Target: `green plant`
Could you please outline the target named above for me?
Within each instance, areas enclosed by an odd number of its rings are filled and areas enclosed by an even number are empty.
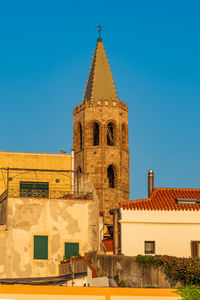
[[[182,299],[185,300],[199,300],[200,298],[200,288],[195,286],[188,286],[186,287],[182,287],[178,289],[177,293],[182,296]]]
[[[179,281],[180,282],[185,286],[189,285],[193,285],[200,286],[200,262],[199,258],[180,258],[172,256],[163,256],[159,255],[153,256],[147,256],[139,255],[136,257],[136,261],[141,264],[145,266],[145,267],[152,266],[156,268],[159,266],[163,267],[164,271],[173,281],[175,283]]]
[[[127,286],[125,281],[123,280],[119,280],[119,276],[117,273],[114,277],[115,280],[119,287],[126,287]]]

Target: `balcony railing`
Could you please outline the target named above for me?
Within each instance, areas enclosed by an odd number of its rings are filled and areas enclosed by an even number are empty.
[[[37,189],[39,190],[17,189],[9,188],[8,192],[7,190],[1,195],[0,196],[0,204],[8,197],[13,197],[13,198],[17,197],[25,198],[23,197],[30,198],[40,198],[59,199],[89,199],[89,200],[93,199],[93,193],[91,192],[74,192],[62,190],[63,191],[57,190],[43,190]]]
[[[6,189],[0,196],[0,204],[6,199],[8,194]]]

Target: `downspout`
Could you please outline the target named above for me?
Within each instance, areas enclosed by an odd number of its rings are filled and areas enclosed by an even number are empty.
[[[113,209],[109,211],[112,216],[113,214],[113,254],[116,255],[119,253],[119,223],[118,225],[119,219],[119,209]]]
[[[103,238],[104,224],[104,212],[102,218],[103,216],[103,224],[101,229],[100,230],[100,244],[102,247],[104,251],[104,253],[106,253],[106,249],[103,243]]]

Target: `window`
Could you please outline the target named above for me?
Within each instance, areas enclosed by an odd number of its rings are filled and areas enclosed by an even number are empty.
[[[110,165],[107,170],[107,176],[108,180],[109,188],[114,188],[115,186],[115,176],[114,167],[111,165]]]
[[[34,259],[48,259],[48,236],[40,235],[35,235],[34,238]]]
[[[125,148],[126,146],[126,126],[124,123],[122,126],[122,148]]]
[[[155,254],[155,241],[145,241],[144,243],[144,247],[145,249],[144,250],[145,254]]]
[[[24,181],[20,181],[20,197],[31,197],[48,198],[49,196],[49,183],[47,182],[34,182]]]
[[[80,122],[79,123],[79,148],[81,151],[82,147],[82,126]]]
[[[93,144],[94,146],[98,146],[99,144],[99,124],[95,122],[93,126]]]
[[[189,204],[198,205],[200,202],[198,199],[183,198],[176,198],[175,201],[176,199],[176,203],[181,204],[187,204],[185,205]]]
[[[114,124],[110,122],[109,124],[108,122],[107,129],[107,145],[112,146],[114,146]]]
[[[83,173],[82,172],[82,170],[80,166],[78,166],[77,171],[76,173],[79,174]]]
[[[72,243],[66,242],[65,245],[65,257],[68,259],[72,257],[73,256],[77,256],[79,253],[79,243]]]
[[[191,257],[194,258],[200,257],[200,241],[191,241]]]

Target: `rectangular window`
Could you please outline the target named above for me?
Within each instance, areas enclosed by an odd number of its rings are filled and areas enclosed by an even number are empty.
[[[145,241],[144,244],[144,250],[145,254],[155,254],[155,241]]]
[[[70,243],[66,242],[65,245],[65,257],[68,259],[72,257],[73,256],[77,256],[79,253],[79,243]]]
[[[34,259],[48,259],[48,236],[40,235],[35,235],[34,238]]]
[[[31,197],[48,198],[49,196],[49,183],[47,182],[34,182],[24,181],[20,181],[20,197]]]
[[[191,257],[194,258],[200,257],[200,241],[191,241]]]

